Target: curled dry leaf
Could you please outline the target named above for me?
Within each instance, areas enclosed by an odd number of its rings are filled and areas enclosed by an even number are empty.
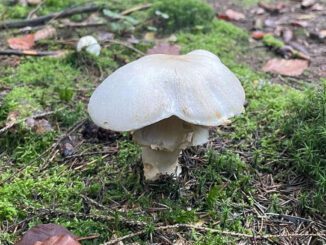
[[[43,241],[39,241],[33,244],[36,245],[79,245],[81,244],[69,235],[61,235],[59,236],[53,236]]]
[[[259,31],[255,31],[251,33],[251,37],[254,39],[259,40],[263,38],[266,34],[265,32]]]
[[[301,5],[302,8],[308,8],[312,6],[316,3],[316,0],[302,0]]]
[[[285,4],[281,2],[273,4],[268,4],[261,2],[257,5],[260,7],[264,9],[269,12],[274,13],[279,13],[286,8],[286,4]]]
[[[300,76],[308,66],[309,64],[307,60],[295,59],[290,60],[280,59],[271,59],[263,66],[262,70],[266,72],[274,73],[287,76]]]
[[[41,40],[51,38],[56,35],[56,30],[54,27],[48,26],[33,34],[29,34],[22,36],[8,39],[7,42],[10,48],[20,50],[28,50],[32,48],[35,44],[35,42]]]
[[[240,21],[245,19],[245,15],[242,13],[235,11],[231,9],[227,9],[224,14],[219,15],[218,17],[221,19],[227,20],[230,21]]]
[[[51,125],[48,121],[44,119],[39,119],[41,120],[35,120],[35,131],[37,134],[41,134],[52,131],[52,129]]]
[[[46,27],[39,30],[34,34],[34,40],[37,41],[45,39],[48,39],[54,37],[56,34],[56,29],[54,27],[50,26],[46,26]]]
[[[180,54],[180,46],[178,45],[165,43],[161,43],[156,45],[155,46],[147,51],[147,54],[167,54],[176,55]]]
[[[26,50],[30,49],[34,46],[35,42],[35,39],[33,34],[27,34],[29,35],[19,36],[21,37],[9,38],[7,41],[7,42],[10,48],[15,49],[22,50]]]
[[[317,3],[315,4],[311,7],[312,12],[313,11],[323,11],[324,9],[323,5],[322,5],[318,3]]]
[[[38,242],[42,242],[54,236],[62,236],[67,235],[73,238],[75,238],[75,237],[70,231],[63,227],[59,225],[50,223],[51,224],[44,224],[38,225],[32,228],[25,233],[21,239],[14,245],[33,245]]]
[[[293,20],[292,22],[291,20],[291,25],[298,27],[306,27],[310,24],[306,21],[302,20]]]

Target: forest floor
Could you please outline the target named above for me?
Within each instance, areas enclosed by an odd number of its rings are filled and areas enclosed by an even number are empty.
[[[121,240],[126,244],[324,244],[326,240],[326,87],[325,37],[322,31],[326,29],[325,14],[326,6],[321,0],[302,8],[303,1],[271,1],[258,7],[258,0],[237,1],[210,0],[208,5],[198,0],[173,0],[159,1],[129,0],[91,1],[101,7],[95,11],[73,15],[65,18],[53,17],[46,24],[51,30],[44,28],[44,24],[26,28],[10,28],[1,24],[12,19],[25,19],[62,11],[69,8],[83,6],[90,2],[83,0],[44,0],[32,5],[25,1],[0,3],[0,143],[0,244],[13,244],[29,229],[38,224],[54,223],[62,225],[79,237],[88,237],[81,244],[113,244]],[[245,89],[247,102],[245,113],[232,119],[232,123],[210,129],[210,143],[185,150],[180,157],[183,172],[177,180],[168,176],[154,182],[147,182],[143,178],[139,147],[133,143],[131,135],[100,129],[91,122],[86,110],[89,97],[99,83],[116,69],[148,53],[186,53],[195,49],[206,49],[216,54],[238,77]],[[274,59],[300,60],[306,67],[295,76],[284,76],[278,72],[271,74],[262,70],[267,61]],[[79,38],[86,35],[95,36],[102,47],[99,57],[74,51]],[[4,55],[14,45],[38,51],[32,54],[53,51],[57,54],[49,57],[29,56],[27,51],[14,51],[20,55]],[[44,37],[31,41],[28,35],[38,32]],[[298,72],[298,67],[292,65],[285,72]],[[262,36],[253,38],[252,31],[260,31]],[[226,15],[227,9],[231,9],[237,13]]]

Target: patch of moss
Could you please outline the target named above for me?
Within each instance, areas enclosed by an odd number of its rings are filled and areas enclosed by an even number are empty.
[[[211,22],[215,14],[212,8],[207,4],[202,1],[198,0],[190,0],[186,1],[182,0],[165,0],[163,1],[156,1],[152,8],[152,17],[156,20],[156,25],[162,32],[166,33],[170,33],[175,32],[179,30],[192,29],[201,29],[207,27]]]
[[[241,29],[231,24],[221,20],[214,20],[212,23],[211,31],[206,33],[207,32],[197,33],[195,34],[187,32],[180,33],[178,36],[178,42],[181,46],[184,53],[189,52],[196,49],[204,49],[212,52],[219,56],[226,65],[229,66],[238,68],[243,66],[236,61],[237,57],[243,52],[242,46],[248,45],[248,34]]]
[[[31,115],[36,112],[42,110],[42,107],[40,103],[40,99],[42,94],[42,91],[38,89],[37,90],[33,90],[27,87],[15,87],[4,97],[3,102],[3,106],[0,112],[0,119],[4,120],[8,115],[8,113],[17,112],[17,118],[24,118]]]
[[[265,46],[272,48],[281,48],[285,46],[285,45],[283,41],[275,37],[271,34],[268,34],[263,37],[263,42]]]
[[[302,96],[298,97],[292,101],[287,111],[287,117],[282,127],[283,133],[286,138],[279,144],[281,149],[288,148],[287,153],[290,163],[296,168],[298,172],[311,178],[312,182],[315,187],[315,191],[307,193],[310,197],[306,204],[319,208],[322,212],[326,213],[326,147],[325,149],[326,141],[326,80],[321,89],[310,89]]]

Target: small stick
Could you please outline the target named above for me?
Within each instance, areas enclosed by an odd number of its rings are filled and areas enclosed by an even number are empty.
[[[0,55],[10,55],[27,56],[58,56],[62,54],[63,54],[63,52],[57,51],[46,51],[28,50],[0,50]]]
[[[34,14],[39,10],[42,5],[43,5],[44,1],[42,1],[44,0],[40,1],[36,7],[36,8],[29,12],[28,17],[27,15],[27,20],[31,19]]]
[[[62,18],[68,17],[77,14],[84,13],[95,12],[103,8],[103,6],[91,5],[88,5],[84,6],[67,9],[63,11],[55,13],[52,13],[48,15],[38,17],[33,19],[27,20],[12,20],[1,22],[0,23],[0,29],[11,28],[19,28],[29,26],[35,26],[42,25],[53,19]]]
[[[128,15],[132,13],[137,11],[146,9],[152,6],[152,4],[150,3],[147,3],[143,4],[137,5],[129,9],[125,10],[120,13],[122,15]]]
[[[6,131],[14,126],[23,122],[30,118],[34,119],[47,116],[55,113],[64,109],[66,108],[64,107],[65,108],[61,108],[55,111],[51,111],[35,115],[18,120],[17,121],[6,126],[0,129],[0,134],[4,133]]]
[[[176,224],[174,225],[170,225],[157,227],[153,230],[158,231],[160,231],[170,229],[176,229],[180,228],[195,229],[201,231],[216,233],[228,236],[250,239],[269,239],[273,238],[294,237],[298,238],[305,237],[321,237],[326,235],[326,234],[317,233],[315,234],[306,233],[300,234],[295,233],[295,234],[273,235],[253,235],[241,233],[232,232],[215,229],[206,227],[186,224]],[[111,245],[133,237],[141,235],[147,232],[145,231],[147,230],[143,230],[112,240],[107,242],[102,245]]]
[[[79,241],[88,240],[97,238],[101,235],[97,234],[93,234],[95,235],[84,236],[86,237],[80,237],[75,240]]]
[[[143,56],[144,54],[145,56],[145,53],[129,44],[118,40],[107,40],[104,42],[108,42],[113,44],[117,44],[128,48]]]

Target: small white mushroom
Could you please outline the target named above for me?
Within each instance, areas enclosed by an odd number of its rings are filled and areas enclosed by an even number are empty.
[[[78,52],[79,52],[84,49],[89,53],[95,55],[95,56],[99,56],[101,48],[101,47],[97,41],[94,37],[89,35],[90,36],[85,36],[79,39],[78,43],[76,48]]]
[[[227,119],[244,111],[245,94],[240,82],[236,77],[214,54],[204,50],[196,50],[184,55],[170,55],[158,54],[145,56],[120,68],[113,73],[98,86],[91,97],[88,107],[88,111],[92,119],[98,126],[116,131],[133,131],[133,140],[142,146],[142,158],[144,166],[144,172],[146,179],[155,180],[162,174],[172,174],[179,175],[181,170],[178,164],[178,157],[182,150],[190,146],[203,144],[208,141],[208,127],[221,125],[228,121]]]

